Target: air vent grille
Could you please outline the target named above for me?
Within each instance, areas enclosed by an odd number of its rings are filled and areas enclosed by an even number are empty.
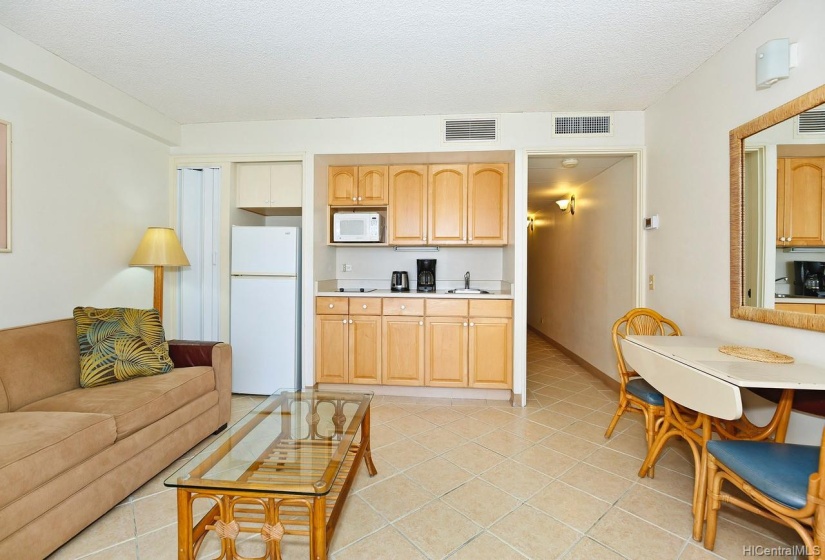
[[[825,134],[825,109],[818,109],[816,110],[810,110],[800,114],[798,118],[798,125],[797,130],[798,134]]]
[[[445,119],[444,142],[491,142],[497,140],[497,119],[491,118],[483,119]]]
[[[589,114],[587,115],[559,115],[554,117],[554,126],[553,133],[557,135],[612,135],[612,119],[610,114]]]

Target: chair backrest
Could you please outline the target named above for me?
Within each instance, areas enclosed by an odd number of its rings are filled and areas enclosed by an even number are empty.
[[[617,358],[617,367],[620,374],[620,381],[623,387],[629,378],[636,374],[628,366],[623,356],[620,341],[629,335],[642,335],[681,336],[681,331],[676,323],[666,318],[654,310],[647,308],[634,308],[616,321],[611,329],[612,341]]]

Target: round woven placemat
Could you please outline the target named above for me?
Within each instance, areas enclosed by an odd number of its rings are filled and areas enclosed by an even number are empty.
[[[770,363],[790,364],[794,362],[794,358],[788,355],[776,352],[771,350],[758,348],[733,345],[724,345],[717,348],[720,352],[737,357],[749,360]]]

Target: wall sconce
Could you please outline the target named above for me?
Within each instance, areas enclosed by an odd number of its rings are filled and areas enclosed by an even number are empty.
[[[528,217],[527,220],[527,226],[530,232],[534,231],[534,218],[530,217]]]
[[[789,77],[790,68],[797,66],[798,56],[797,43],[791,44],[788,38],[769,40],[756,50],[756,86],[760,89],[768,88],[778,81]]]
[[[562,213],[566,213],[569,211],[571,215],[575,214],[575,195],[571,195],[569,199],[561,199],[556,201],[556,203],[559,207]]]

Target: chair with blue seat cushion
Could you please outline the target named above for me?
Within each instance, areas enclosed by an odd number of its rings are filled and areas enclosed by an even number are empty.
[[[617,366],[620,376],[619,405],[605,433],[605,437],[609,438],[623,413],[629,411],[644,414],[647,446],[649,450],[653,442],[656,430],[656,425],[664,415],[664,396],[628,367],[622,354],[620,340],[629,335],[648,335],[677,336],[682,334],[677,325],[654,310],[646,308],[634,308],[616,321],[612,328],[612,341],[617,357]]]
[[[728,503],[788,526],[795,530],[801,537],[809,559],[822,559],[822,540],[825,535],[825,489],[820,482],[825,471],[825,457],[822,452],[825,436],[824,431],[822,443],[819,447],[804,445],[777,443],[765,441],[711,441],[707,443],[708,459],[707,467],[708,493],[707,524],[704,542],[705,549],[713,550],[717,531],[718,513],[722,503]],[[751,501],[722,492],[722,486],[725,481],[740,489]]]

